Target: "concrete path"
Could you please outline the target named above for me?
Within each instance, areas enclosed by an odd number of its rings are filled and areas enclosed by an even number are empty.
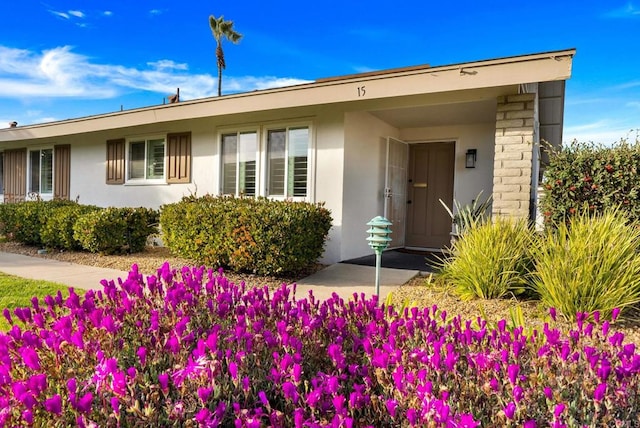
[[[118,278],[127,278],[128,272],[112,269],[89,266],[42,258],[4,252],[0,252],[0,272],[30,279],[50,281],[77,288],[92,289],[101,289],[100,280],[105,279],[117,281]],[[334,291],[341,297],[346,300],[352,297],[354,293],[364,293],[369,296],[375,293],[375,268],[350,264],[340,263],[330,266],[312,275],[297,282],[296,296],[301,299],[308,296],[311,289],[316,299],[324,300],[330,297]],[[386,268],[381,268],[380,289],[381,299],[385,299],[388,293],[418,275],[420,271]]]
[[[112,269],[89,266],[36,257],[4,252],[0,252],[0,271],[9,274],[25,278],[37,280],[44,280],[66,285],[70,287],[88,289],[102,289],[100,282],[103,279],[110,279],[117,280],[119,277],[124,279],[128,277],[128,272]]]
[[[314,274],[297,282],[296,296],[300,298],[308,296],[308,290],[312,290],[315,297],[321,300],[329,299],[334,291],[345,300],[352,297],[354,293],[364,293],[368,296],[375,294],[375,268],[366,266],[342,263],[338,263],[329,266]],[[381,300],[385,299],[387,294],[419,274],[418,270],[410,270],[386,268],[382,268],[380,275],[380,290]]]

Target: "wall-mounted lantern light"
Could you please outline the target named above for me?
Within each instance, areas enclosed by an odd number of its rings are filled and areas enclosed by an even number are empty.
[[[383,216],[377,216],[366,224],[371,227],[366,232],[370,235],[367,239],[369,246],[375,251],[376,257],[376,267],[375,290],[376,294],[380,299],[380,274],[381,256],[383,251],[389,244],[392,239],[390,235],[392,231],[389,227],[393,224]]]
[[[468,149],[466,153],[465,162],[465,167],[468,168],[475,168],[476,164],[477,156],[477,149]]]

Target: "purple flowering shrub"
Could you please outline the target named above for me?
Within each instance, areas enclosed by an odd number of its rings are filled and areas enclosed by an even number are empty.
[[[493,326],[480,319],[468,321],[433,308],[404,310],[403,315],[362,295],[346,302],[336,295],[322,303],[311,296],[296,300],[293,288],[283,285],[275,291],[230,283],[220,272],[198,268],[172,269],[165,263],[155,276],[144,278],[134,266],[125,281],[103,281],[103,291],[90,291],[82,298],[70,289],[69,296],[57,295],[4,314],[13,327],[7,334],[0,333],[0,426],[123,426],[352,427],[605,426],[632,426],[640,420],[640,353],[597,314],[580,314],[573,330],[565,333],[548,325],[526,336],[521,328],[508,329],[504,320]]]

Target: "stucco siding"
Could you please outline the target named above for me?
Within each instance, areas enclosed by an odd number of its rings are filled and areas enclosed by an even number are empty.
[[[344,260],[372,253],[366,241],[367,222],[377,215],[383,215],[383,194],[385,174],[386,150],[386,137],[398,138],[400,132],[395,128],[366,112],[348,112],[345,116],[344,182],[342,243],[341,259]]]

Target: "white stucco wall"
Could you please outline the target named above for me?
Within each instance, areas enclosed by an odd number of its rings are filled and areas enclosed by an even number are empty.
[[[203,119],[124,130],[96,133],[79,137],[73,136],[56,139],[55,144],[71,144],[71,182],[70,191],[71,199],[78,198],[80,203],[102,206],[142,206],[157,208],[164,204],[176,202],[185,195],[219,194],[220,186],[220,160],[218,136],[220,129],[249,126],[259,128],[277,123],[303,122],[311,124],[314,150],[309,160],[312,171],[310,201],[323,202],[331,212],[333,223],[326,245],[322,263],[333,263],[341,260],[340,251],[342,236],[343,171],[344,160],[342,155],[344,142],[343,111],[337,109],[319,108],[312,111],[281,112],[274,120],[274,115],[266,116],[246,115],[219,120]],[[192,181],[186,184],[120,185],[106,185],[105,180],[106,140],[133,136],[162,135],[173,132],[192,132]]]
[[[383,193],[385,173],[386,151],[386,136],[398,138],[399,131],[395,128],[366,112],[350,112],[345,114],[344,184],[342,246],[340,260],[345,260],[373,253],[366,240],[367,222],[377,215],[383,215]]]
[[[158,209],[161,205],[178,201],[183,196],[195,193],[199,195],[216,192],[217,179],[216,172],[212,167],[214,160],[215,134],[202,121],[198,123],[194,122],[171,125],[163,124],[157,128],[131,131],[124,130],[117,133],[100,133],[85,135],[79,140],[75,136],[59,143],[71,143],[71,180],[70,191],[71,199],[78,197],[80,203],[102,206],[144,206]],[[107,185],[105,178],[106,171],[105,167],[106,149],[105,142],[109,139],[157,134],[162,135],[173,132],[187,132],[192,131],[192,182],[187,184],[119,185]]]
[[[456,146],[454,180],[454,199],[463,205],[470,204],[482,190],[482,201],[493,194],[493,168],[495,129],[495,123],[480,123],[482,124],[448,126],[424,128],[403,129],[399,135],[402,140],[410,142],[456,141]],[[472,169],[465,168],[465,154],[468,149],[477,149],[477,158],[476,167]]]

